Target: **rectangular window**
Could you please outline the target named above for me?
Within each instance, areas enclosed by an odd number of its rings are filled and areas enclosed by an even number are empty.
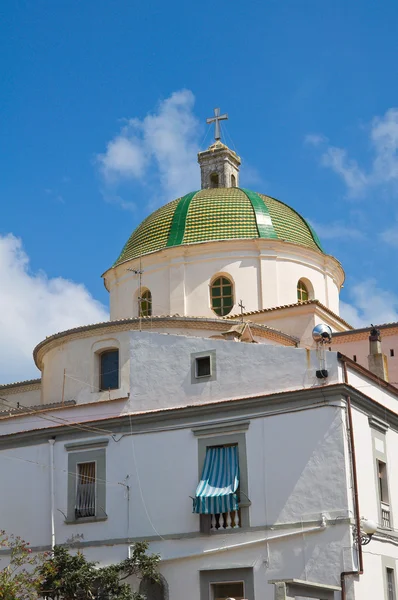
[[[207,377],[211,376],[211,357],[209,356],[205,356],[203,357],[199,357],[195,359],[195,363],[196,369],[195,373],[197,378],[203,377]]]
[[[96,514],[96,462],[77,463],[77,473],[76,496],[75,517],[76,519],[88,517],[94,517]]]
[[[78,522],[83,523],[87,521],[99,521],[107,519],[106,508],[106,447],[109,442],[108,438],[97,438],[88,440],[76,441],[64,444],[68,455],[68,468],[67,507],[66,523],[70,524]]]
[[[394,357],[394,349],[390,349],[390,357]]]
[[[379,489],[380,500],[382,503],[389,504],[388,484],[387,479],[387,470],[386,463],[379,460],[377,462]]]
[[[353,355],[353,359],[356,363],[357,361],[357,356],[355,355]]]
[[[205,459],[200,481],[197,487],[193,507],[193,512],[203,515],[208,515],[210,519],[210,531],[216,531],[237,528],[241,526],[241,516],[239,504],[239,486],[240,482],[238,444],[232,444],[227,446],[207,447]]]
[[[226,600],[233,597],[236,600],[242,600],[245,598],[251,600],[255,598],[254,588],[253,567],[245,568],[229,568],[217,570],[206,570],[200,571],[200,600]]]
[[[390,568],[386,568],[387,588],[387,596],[388,600],[396,600],[395,585],[395,580],[394,569]]]
[[[228,598],[232,598],[235,600],[243,600],[245,596],[244,593],[244,582],[224,582],[222,583],[214,583],[211,585],[212,589],[212,600],[227,600]]]
[[[100,358],[100,389],[103,390],[119,389],[119,349],[106,351],[101,353]]]

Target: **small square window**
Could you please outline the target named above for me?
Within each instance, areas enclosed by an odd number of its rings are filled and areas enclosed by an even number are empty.
[[[195,376],[198,378],[211,376],[211,357],[209,356],[205,356],[203,357],[199,357],[195,359]]]

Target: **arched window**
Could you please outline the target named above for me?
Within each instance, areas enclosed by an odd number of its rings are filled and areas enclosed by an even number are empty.
[[[212,173],[210,176],[210,187],[213,188],[218,188],[219,186],[219,177],[218,173]]]
[[[307,287],[305,283],[301,280],[299,280],[297,286],[297,296],[298,302],[303,302],[309,300],[309,292]]]
[[[119,389],[119,349],[112,349],[104,351],[100,355],[100,389],[102,390]]]
[[[213,311],[220,316],[224,316],[230,313],[234,305],[233,290],[232,282],[226,277],[220,276],[213,281],[210,288],[211,306]]]
[[[236,179],[235,175],[232,174],[231,177],[231,187],[236,187]]]
[[[139,300],[140,304],[140,316],[144,316],[147,317],[152,315],[152,296],[150,290],[145,290],[141,295],[141,299]]]

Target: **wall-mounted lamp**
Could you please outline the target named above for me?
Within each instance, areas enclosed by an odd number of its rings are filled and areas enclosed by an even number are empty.
[[[367,545],[371,541],[372,537],[376,532],[378,528],[377,523],[369,519],[366,519],[362,517],[360,523],[360,532],[359,537],[361,545]],[[354,533],[355,538],[357,537],[357,533],[355,528]]]

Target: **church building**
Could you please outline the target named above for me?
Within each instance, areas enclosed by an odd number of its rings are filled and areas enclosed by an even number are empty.
[[[394,458],[398,449],[398,323],[354,329],[339,315],[339,297],[345,276],[341,262],[326,253],[315,230],[295,208],[265,194],[239,187],[241,158],[221,141],[219,121],[227,117],[215,108],[215,141],[198,155],[202,189],[188,192],[151,213],[131,234],[114,263],[102,275],[110,300],[110,320],[55,333],[38,344],[32,353],[41,379],[0,385],[0,527],[29,541],[34,552],[48,550],[61,543],[106,566],[125,559],[136,541],[148,540],[151,551],[160,553],[160,583],[130,582],[151,600],[230,600],[341,600],[396,600],[398,591],[398,473]]]

